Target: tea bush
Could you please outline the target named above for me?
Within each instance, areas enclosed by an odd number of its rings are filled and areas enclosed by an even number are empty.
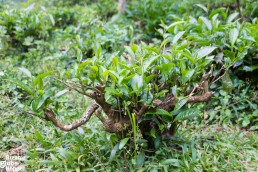
[[[13,7],[3,8],[0,19],[1,52],[0,71],[0,111],[1,117],[0,152],[21,146],[26,157],[25,165],[28,170],[65,171],[172,171],[255,171],[257,159],[257,134],[251,131],[257,130],[257,75],[257,20],[255,16],[256,8],[248,1],[240,1],[240,14],[236,1],[215,1],[211,2],[193,1],[127,1],[125,14],[116,15],[117,1],[31,1],[21,4],[20,8]]]

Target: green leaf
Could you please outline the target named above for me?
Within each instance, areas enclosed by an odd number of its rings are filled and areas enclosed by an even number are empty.
[[[208,46],[206,47],[204,47],[198,50],[197,52],[197,56],[198,58],[202,58],[208,55],[216,49],[218,47]]]
[[[93,71],[97,73],[99,69],[98,70],[98,66],[90,66],[90,67]]]
[[[131,79],[131,85],[134,90],[137,90],[143,87],[143,77],[137,74]]]
[[[70,154],[71,153],[63,148],[59,148],[58,151],[61,156],[66,160],[71,163],[74,161],[74,157]]]
[[[6,80],[16,85],[21,88],[29,94],[32,95],[34,95],[33,90],[32,88],[26,85],[22,82],[17,80],[10,79]]]
[[[136,168],[139,168],[143,166],[145,161],[145,154],[146,153],[142,152],[140,154],[136,156]]]
[[[132,58],[134,58],[130,60],[133,60],[135,59],[135,55],[132,49],[130,48],[132,47],[126,46],[125,47],[125,48],[128,53],[131,57]]]
[[[23,43],[23,45],[28,46],[32,45],[32,43],[34,39],[33,37],[29,36],[30,37],[26,37]]]
[[[150,132],[150,135],[154,138],[156,138],[156,132],[155,128],[152,128]]]
[[[201,4],[194,4],[204,10],[207,14],[208,13],[208,9],[204,6]]]
[[[250,120],[248,116],[245,116],[243,121],[242,124],[243,127],[247,127],[250,123]]]
[[[171,24],[167,27],[166,26],[166,31],[167,29],[170,33],[171,31],[176,25],[182,24],[185,22],[183,21],[178,21],[176,22],[175,22]]]
[[[178,43],[177,42],[185,32],[186,31],[180,31],[182,32],[178,32],[174,37],[172,43],[174,44]]]
[[[172,117],[173,115],[165,110],[161,109],[156,109],[158,110],[148,112],[145,114],[152,114],[163,115]]]
[[[83,57],[82,50],[80,48],[76,48],[76,55],[78,62],[81,62]]]
[[[222,83],[222,87],[223,91],[228,92],[226,93],[230,93],[234,88],[234,85],[232,81],[228,72],[228,70],[223,76],[221,80]]]
[[[143,70],[144,73],[149,66],[150,68],[150,65],[156,61],[158,59],[159,55],[155,56],[154,56],[150,58],[146,58],[148,59],[144,60],[143,67],[144,72]]]
[[[194,74],[195,73],[195,69],[191,69],[191,70],[184,71],[182,77],[182,82],[184,85],[187,81],[191,81],[190,80]]]
[[[211,20],[209,20],[205,17],[200,17],[200,18],[204,23],[208,29],[208,30],[212,30],[212,25],[210,21]]]
[[[35,132],[35,136],[36,138],[39,142],[43,142],[44,140],[44,139],[40,133],[38,133],[40,132],[36,130]]]
[[[176,103],[174,110],[174,112],[178,111],[180,109],[187,103],[188,99],[186,98],[185,98],[181,100]]]
[[[45,91],[45,92],[40,98],[38,102],[37,109],[41,108],[41,107],[45,102],[47,99],[51,97],[51,92],[52,94],[51,90],[49,90]]]
[[[134,44],[131,45],[131,49],[135,54],[138,49],[138,46]]]
[[[162,163],[160,164],[165,165],[169,165],[173,166],[180,167],[180,163],[178,159],[167,159],[160,162]]]
[[[52,74],[54,71],[53,69],[52,71],[48,71],[41,74],[37,76],[34,80],[33,84],[34,86],[40,83],[42,80],[43,79],[48,76]]]
[[[252,126],[249,130],[253,131],[258,130],[258,125],[254,125],[256,126]]]
[[[130,138],[125,138],[121,140],[119,144],[119,148],[120,150],[125,146],[129,139]]]
[[[233,21],[239,14],[240,13],[237,12],[233,13],[228,16],[227,23],[229,23]]]
[[[178,114],[174,120],[175,121],[184,120],[196,117],[197,116],[202,113],[201,112],[199,109],[195,108],[190,108],[192,109],[188,109],[184,110]]]
[[[155,74],[145,77],[145,82],[148,83],[154,78],[158,76],[157,74]]]
[[[23,67],[19,68],[19,70],[26,74],[30,79],[32,77],[31,72],[27,69]]]
[[[238,37],[239,33],[239,31],[235,28],[233,29],[231,29],[229,33],[229,37],[231,45],[232,47],[234,45]]]
[[[242,70],[247,72],[251,72],[258,69],[258,65],[252,65],[250,66],[244,66]]]
[[[109,161],[112,161],[114,158],[116,154],[119,149],[119,143],[117,143],[112,150],[109,158]]]
[[[55,95],[56,98],[61,96],[70,90],[65,89],[61,91],[60,91],[57,93]]]
[[[55,21],[52,15],[50,14],[48,14],[48,15],[53,26],[55,25]]]

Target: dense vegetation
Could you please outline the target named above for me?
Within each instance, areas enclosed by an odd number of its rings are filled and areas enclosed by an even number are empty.
[[[30,0],[21,2],[1,2],[0,23],[0,127],[0,153],[17,150],[26,157],[22,163],[28,171],[204,171],[258,171],[258,98],[258,74],[258,2],[250,0],[240,1],[231,0],[201,1],[132,0],[127,2],[123,14],[117,11],[118,2],[114,0],[83,0],[59,1],[55,0],[41,1]]]

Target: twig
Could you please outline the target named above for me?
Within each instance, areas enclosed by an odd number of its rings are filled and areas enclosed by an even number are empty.
[[[216,78],[221,72],[221,71],[225,69],[223,65],[218,72],[216,76],[214,76],[212,81],[210,82],[213,83]]]
[[[211,82],[213,83],[217,82],[219,80],[225,75],[228,70],[224,70],[226,71],[222,74],[224,75],[222,75],[213,81]]]
[[[54,112],[52,110],[48,109],[44,111],[45,117],[46,120],[50,121],[56,126],[62,130],[66,131],[70,131],[77,128],[87,122],[89,122],[88,121],[96,110],[99,108],[99,105],[95,104],[93,104],[84,114],[80,119],[69,125],[66,125],[60,122],[55,116]]]
[[[74,90],[83,95],[85,95],[91,98],[93,97],[89,94],[85,92],[79,90],[73,86],[72,86],[65,82],[57,78],[53,78],[55,79],[62,83],[68,87]]]
[[[45,118],[40,116],[37,114],[33,112],[29,111],[21,110],[25,113],[27,113],[39,118],[43,120],[45,120]]]

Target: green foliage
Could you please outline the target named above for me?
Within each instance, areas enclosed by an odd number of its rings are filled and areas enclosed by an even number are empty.
[[[22,145],[26,158],[25,165],[28,170],[63,171],[206,171],[255,171],[258,162],[257,151],[258,110],[257,103],[257,51],[258,39],[257,35],[256,2],[249,1],[241,2],[242,21],[235,1],[228,0],[224,1],[218,0],[210,2],[194,1],[127,1],[125,15],[115,15],[117,8],[117,1],[112,0],[104,1],[36,1],[32,0],[22,4],[17,8],[1,4],[0,23],[0,126],[0,153]],[[61,84],[58,79],[77,85],[83,84],[93,87],[99,84],[105,85],[105,100],[115,109],[119,110],[130,119],[131,128],[120,139],[114,134],[105,133],[102,129],[102,124],[95,117],[83,127],[67,133],[54,128],[53,124],[42,121],[45,109],[51,108],[59,120],[68,124],[79,118],[86,108],[92,102]],[[207,73],[212,64],[214,69],[209,89],[215,93],[211,101],[206,103],[188,104],[187,100],[194,95],[201,95],[203,91],[198,89],[203,74]],[[164,100],[169,93],[179,101],[169,110],[154,107],[153,100]],[[151,107],[137,122],[135,110],[139,110],[144,103]],[[173,137],[163,134],[176,122],[180,124],[175,127],[177,134]],[[148,131],[143,134],[140,128],[141,122],[151,122],[144,126]],[[148,141],[152,141],[154,150],[149,150]],[[164,83],[166,87],[158,89]]]
[[[51,29],[53,25],[51,22],[52,15],[46,13],[43,9],[38,11],[34,8],[34,3],[28,7],[24,9],[19,10],[11,9],[13,10],[7,8],[0,13],[1,37],[1,49],[13,52],[17,54],[30,51],[28,49],[34,48],[41,44],[43,40],[48,40],[51,35]]]
[[[251,131],[252,130],[257,130],[258,125],[257,120],[257,88],[248,86],[248,84],[244,84],[243,82],[235,80],[234,85],[235,89],[230,93],[225,92],[221,88],[220,92],[215,94],[212,106],[216,107],[211,109],[206,109],[209,110],[209,119],[207,119],[206,123],[215,122],[229,124],[236,123],[240,126],[245,128],[249,126]]]

